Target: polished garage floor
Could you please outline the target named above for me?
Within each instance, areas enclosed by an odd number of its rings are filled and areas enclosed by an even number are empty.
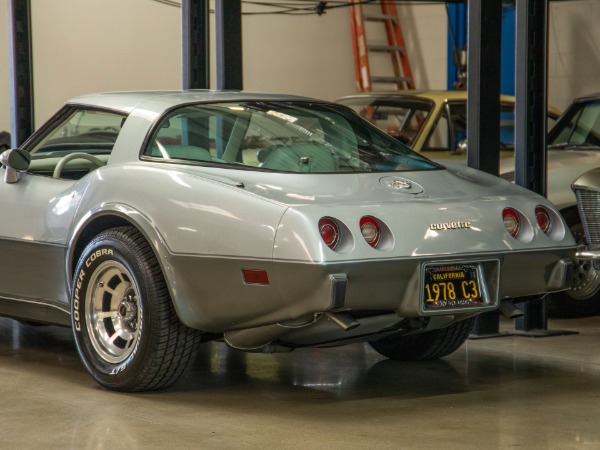
[[[334,349],[305,349],[286,354],[269,355],[237,353],[220,344],[207,344],[192,368],[178,384],[166,391],[134,395],[109,392],[95,385],[79,361],[69,329],[26,326],[5,318],[0,320],[0,449],[84,449],[189,448],[212,449],[338,449],[345,448],[394,449],[510,448],[539,449],[600,448],[600,317],[586,319],[550,321],[550,328],[573,330],[580,334],[547,338],[506,337],[469,341],[458,352],[440,361],[421,363],[401,363],[385,360],[366,346],[356,345]],[[511,329],[513,324],[503,322],[501,327]]]

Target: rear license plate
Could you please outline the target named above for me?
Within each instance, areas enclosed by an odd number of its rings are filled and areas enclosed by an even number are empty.
[[[476,264],[445,264],[443,265],[427,265],[424,272],[423,295],[423,305],[424,311],[436,311],[450,309],[458,309],[483,306],[487,304],[484,286],[479,276],[480,266]]]

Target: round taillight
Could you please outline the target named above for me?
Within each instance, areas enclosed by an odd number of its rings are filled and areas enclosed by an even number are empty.
[[[379,222],[374,218],[370,216],[365,216],[360,219],[360,226],[361,232],[363,236],[366,241],[370,246],[375,248],[379,242],[381,234]]]
[[[550,214],[547,208],[543,206],[539,205],[535,208],[535,212],[537,223],[540,229],[546,234],[550,232],[552,224],[551,221]]]
[[[329,217],[324,217],[319,220],[318,226],[321,237],[326,245],[331,249],[334,250],[339,242],[340,236],[339,228],[335,220]]]
[[[516,237],[519,231],[520,226],[520,222],[519,215],[514,209],[510,208],[505,208],[502,213],[504,225],[506,229],[512,237]]]

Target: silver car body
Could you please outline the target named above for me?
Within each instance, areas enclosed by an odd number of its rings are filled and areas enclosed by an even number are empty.
[[[240,169],[229,165],[168,162],[140,157],[155,126],[166,113],[182,105],[247,100],[317,102],[297,97],[258,94],[191,91],[99,94],[79,97],[68,102],[67,106],[114,111],[127,115],[106,164],[78,180],[42,176],[32,171],[21,173],[17,183],[0,183],[0,249],[5,256],[0,261],[0,314],[32,321],[72,325],[71,304],[77,285],[73,272],[83,246],[98,232],[125,222],[140,230],[157,256],[179,319],[188,327],[223,335],[230,346],[250,350],[283,340],[287,346],[332,345],[384,336],[397,328],[407,318],[419,318],[423,330],[439,328],[481,312],[495,310],[501,300],[537,296],[567,288],[568,273],[576,244],[553,205],[545,199],[501,179],[466,168],[453,167],[411,172],[322,174]],[[423,309],[423,275],[427,264],[477,264],[489,299],[479,307],[429,311]],[[386,242],[381,249],[371,248],[362,237],[357,220],[365,214],[379,218],[385,224]],[[337,252],[329,249],[320,237],[317,222],[324,216],[336,218],[345,230],[345,240]],[[508,206],[522,213],[523,239],[517,240],[507,233],[501,213]],[[544,205],[553,215],[554,230],[547,235],[538,229],[534,212],[537,205]],[[244,269],[268,274],[268,283],[247,283],[241,275]],[[341,327],[347,318],[361,326]],[[22,147],[26,150],[35,146],[35,136]],[[32,167],[45,162],[33,160]]]

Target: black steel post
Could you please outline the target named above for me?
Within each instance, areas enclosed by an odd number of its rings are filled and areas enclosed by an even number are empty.
[[[546,196],[546,152],[547,116],[547,46],[548,0],[518,0],[516,4],[516,116],[515,131],[515,183],[542,195]]]
[[[548,0],[518,0],[516,4],[516,113],[515,136],[515,183],[542,195],[546,196],[546,152],[547,116],[547,54]],[[535,330],[547,330],[547,317],[544,299],[539,301],[529,302],[523,304],[524,316],[516,320],[515,328],[519,331],[528,332]]]
[[[30,0],[8,0],[9,56],[10,103],[11,125],[11,146],[16,147],[20,145],[31,135],[34,130],[33,78],[32,54],[31,39]]]
[[[500,110],[500,67],[502,2],[498,0],[468,0],[468,22],[467,115],[468,166],[493,174],[498,176],[499,168],[500,128],[499,124]],[[478,317],[471,337],[499,336],[499,316],[497,312],[490,312]]]
[[[468,166],[496,175],[499,174],[500,123],[500,67],[502,2],[498,0],[468,0],[468,52],[467,85],[468,100],[467,105],[467,122]]]
[[[210,73],[209,46],[210,42],[209,33],[209,9],[208,0],[182,0],[182,85],[183,89],[209,89],[210,85]]]
[[[241,3],[239,0],[215,0],[216,55],[217,71],[217,89],[224,89],[239,90],[243,89],[242,50],[242,36]]]

